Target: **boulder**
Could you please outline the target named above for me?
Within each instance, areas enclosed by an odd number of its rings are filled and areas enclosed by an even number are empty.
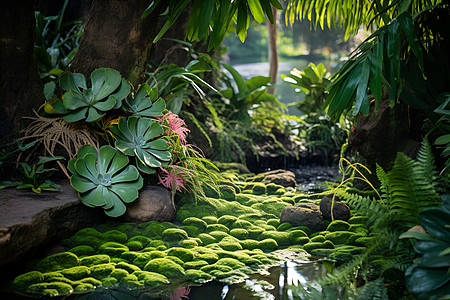
[[[123,218],[128,221],[137,222],[142,222],[155,221],[162,222],[171,221],[175,218],[176,210],[172,201],[169,191],[165,188],[147,185],[142,188],[139,193],[139,198],[127,205],[127,210]]]
[[[350,210],[350,209],[345,203],[341,202],[337,196],[334,198],[333,213],[334,220],[339,220],[348,221],[351,215]],[[320,205],[320,211],[322,214],[324,219],[327,220],[331,221],[332,220],[331,215],[331,208],[333,199],[333,195],[327,195],[321,200]]]
[[[280,218],[280,223],[286,222],[290,223],[294,227],[303,226],[307,226],[311,231],[311,233],[317,232],[325,229],[324,227],[323,218],[319,206],[312,203],[301,203],[296,206],[289,206],[285,207],[281,213]]]
[[[295,187],[296,183],[295,179],[295,175],[292,171],[283,170],[279,169],[281,170],[275,170],[267,172],[260,174],[264,176],[262,183],[266,184],[272,183],[283,186],[284,187]]]

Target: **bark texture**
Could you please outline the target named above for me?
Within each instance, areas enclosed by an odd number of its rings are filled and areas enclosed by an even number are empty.
[[[278,10],[272,5],[272,12],[274,20],[274,24],[271,24],[268,18],[266,21],[268,30],[269,40],[269,66],[270,64],[269,74],[272,78],[271,83],[276,84],[277,80],[278,66],[278,60],[279,60],[277,47],[278,25]],[[274,94],[275,92],[275,88],[269,88],[267,93]]]
[[[77,54],[73,61],[69,71],[73,72],[82,73],[87,77],[95,69],[103,67],[109,67],[117,70],[128,80],[135,86],[144,81],[146,68],[153,49],[153,40],[157,33],[159,15],[164,7],[164,3],[157,6],[153,12],[141,21],[142,14],[148,6],[149,1],[143,0],[112,0],[108,1],[100,0],[94,0],[86,23],[85,32],[80,42],[80,46]]]
[[[0,137],[4,136],[12,131],[19,130],[22,117],[32,114],[32,108],[36,109],[45,101],[41,82],[38,73],[35,59],[33,54],[35,35],[34,1],[17,1],[5,0],[0,2],[0,86],[2,106],[0,106]]]

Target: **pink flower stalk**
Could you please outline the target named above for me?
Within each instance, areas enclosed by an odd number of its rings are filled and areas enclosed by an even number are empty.
[[[178,174],[175,173],[173,169],[169,171],[163,168],[160,168],[161,171],[158,176],[162,185],[168,189],[172,191],[175,186],[177,191],[182,192],[182,188],[187,189],[184,187],[184,183],[185,179],[181,178]]]
[[[165,120],[167,120],[169,129],[165,132],[167,133],[171,130],[177,134],[185,146],[187,142],[186,139],[187,133],[191,131],[186,127],[186,126],[185,122],[177,115],[172,113],[173,112],[170,112],[166,114],[160,119],[160,123],[161,123]]]

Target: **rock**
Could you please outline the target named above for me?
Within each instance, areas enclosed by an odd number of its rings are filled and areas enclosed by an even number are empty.
[[[279,169],[281,170],[275,170],[263,173],[260,175],[264,175],[262,182],[263,183],[267,185],[267,184],[272,183],[280,185],[284,187],[295,187],[296,183],[295,179],[295,175],[292,171],[283,170]]]
[[[86,206],[81,203],[76,192],[70,185],[68,181],[60,183],[63,192],[43,192],[40,194],[36,194],[28,190],[4,189],[0,190],[0,207],[2,212],[0,220],[0,266],[9,264],[31,256],[35,254],[52,241],[69,237],[79,230],[104,221],[105,215],[102,209],[94,209]]]
[[[170,192],[164,188],[153,186],[144,186],[139,193],[139,198],[127,205],[127,210],[123,218],[129,221],[138,222],[156,221],[161,222],[171,221],[175,218],[176,210],[170,196]]]
[[[297,206],[289,206],[285,207],[281,213],[280,219],[280,223],[286,222],[290,223],[293,227],[306,226],[310,229],[312,233],[323,230],[324,226],[323,219],[319,206],[312,203],[301,203]]]
[[[340,220],[347,221],[349,220],[351,215],[350,213],[350,209],[345,203],[341,202],[337,196],[334,198],[333,213],[334,220]],[[332,220],[331,215],[331,208],[333,195],[327,195],[321,200],[320,205],[320,210],[322,214],[324,219],[327,220],[331,221]]]

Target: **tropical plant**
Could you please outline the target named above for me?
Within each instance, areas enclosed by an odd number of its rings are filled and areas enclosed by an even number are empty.
[[[125,203],[129,203],[135,200],[138,196],[138,190],[142,188],[143,184],[143,180],[135,166],[129,165],[129,161],[128,157],[112,147],[108,145],[102,146],[98,151],[92,146],[86,145],[79,150],[76,158],[69,161],[68,167],[69,171],[73,174],[70,180],[71,185],[78,193],[82,203],[90,207],[102,207],[107,215],[114,217],[120,216],[125,213],[126,209]]]
[[[93,122],[103,117],[108,110],[120,108],[122,104],[122,100],[129,94],[131,87],[120,75],[118,71],[108,68],[95,69],[91,74],[91,88],[87,87],[86,79],[83,74],[66,72],[60,78],[60,87],[66,91],[63,96],[52,104],[53,108],[59,113],[66,114],[63,121],[70,122],[74,122],[85,119],[88,122]]]
[[[134,95],[129,94],[125,100],[124,98],[122,109],[127,113],[137,117],[154,117],[161,116],[165,109],[166,105],[163,99],[158,97],[158,92],[156,89],[152,89],[148,84],[142,84],[134,94]]]
[[[401,235],[399,239],[410,238],[418,240],[413,243],[413,248],[419,257],[407,270],[405,274],[408,289],[416,295],[418,299],[438,299],[450,296],[450,227],[449,223],[450,217],[450,199],[448,195],[443,195],[443,204],[439,207],[429,208],[425,209],[419,214],[419,218],[421,226],[416,226]]]
[[[149,174],[155,173],[155,168],[166,165],[171,160],[171,155],[169,151],[167,151],[168,145],[166,141],[159,137],[165,132],[159,123],[149,118],[139,118],[134,116],[128,117],[130,118],[121,117],[116,125],[109,127],[110,132],[111,132],[116,140],[115,143],[116,148],[126,155],[136,157],[136,167],[142,172]]]

